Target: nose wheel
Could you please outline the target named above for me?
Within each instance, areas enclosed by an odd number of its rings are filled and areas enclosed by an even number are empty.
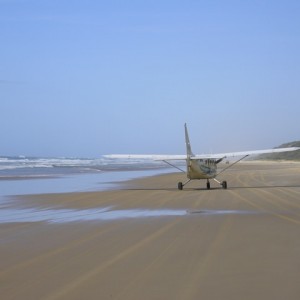
[[[208,179],[206,185],[208,191],[210,188],[210,183]]]

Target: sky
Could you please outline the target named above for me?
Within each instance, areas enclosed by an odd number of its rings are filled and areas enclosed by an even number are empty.
[[[107,1],[95,0],[0,0],[0,155],[7,155],[83,157],[98,157],[103,154],[121,153],[148,154],[185,154],[184,123],[188,124],[193,151],[198,154],[226,152],[272,148],[286,142],[300,140],[299,122],[300,108],[300,2],[295,0],[210,1],[194,0],[122,0]]]

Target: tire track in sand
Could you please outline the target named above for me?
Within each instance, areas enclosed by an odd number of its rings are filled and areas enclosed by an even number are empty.
[[[267,208],[263,207],[262,205],[258,204],[251,200],[241,195],[237,192],[232,190],[228,190],[233,196],[238,198],[245,203],[257,209],[258,211],[266,213],[271,215],[275,217],[298,225],[300,224],[300,220],[295,219],[282,214],[276,212]]]
[[[131,255],[134,255],[134,253],[142,248],[146,247],[150,243],[151,243],[161,236],[165,234],[179,222],[181,218],[176,218],[176,220],[166,225],[145,238],[123,251],[117,255],[106,261],[92,269],[81,276],[65,285],[60,289],[46,297],[42,298],[45,300],[53,300],[58,299],[74,291],[82,285],[90,280],[106,269],[122,260]]]

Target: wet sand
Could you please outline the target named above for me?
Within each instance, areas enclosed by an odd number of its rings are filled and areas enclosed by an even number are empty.
[[[105,209],[99,213],[99,218],[74,222],[72,218],[59,222],[44,221],[4,223],[0,224],[0,294],[2,299],[142,299],[300,299],[300,163],[260,163],[252,162],[238,165],[224,173],[220,179],[228,180],[228,190],[224,190],[212,181],[212,190],[205,190],[205,181],[192,182],[182,192],[176,189],[177,181],[184,181],[184,174],[175,173],[136,180],[122,184],[120,190],[86,193],[27,196],[17,200],[15,205],[23,209],[33,208],[47,212],[51,207],[51,214],[56,209],[91,211]],[[109,212],[114,218],[104,218]]]

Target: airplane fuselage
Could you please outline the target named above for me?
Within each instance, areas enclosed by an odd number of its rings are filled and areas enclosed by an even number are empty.
[[[187,177],[190,179],[210,179],[216,177],[217,171],[217,165],[215,160],[211,159],[199,159],[195,160],[187,159]]]

